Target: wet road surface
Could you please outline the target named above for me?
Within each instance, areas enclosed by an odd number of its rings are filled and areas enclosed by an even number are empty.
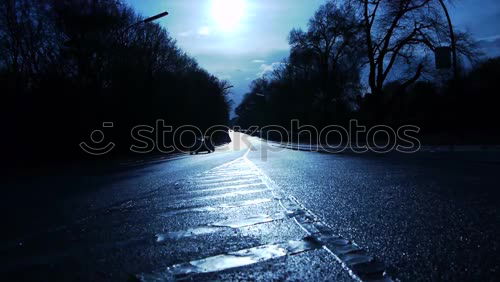
[[[499,166],[498,153],[433,153],[373,155],[334,155],[284,149],[264,144],[258,138],[248,137],[251,146],[230,144],[209,155],[177,156],[166,159],[123,163],[111,172],[75,171],[52,177],[44,176],[6,183],[15,193],[8,194],[3,200],[5,221],[9,227],[1,246],[2,259],[1,272],[10,280],[49,281],[115,281],[138,280],[148,281],[195,280],[305,280],[313,281],[392,280],[494,280],[498,273],[498,195],[496,177]],[[233,140],[243,137],[235,134]]]

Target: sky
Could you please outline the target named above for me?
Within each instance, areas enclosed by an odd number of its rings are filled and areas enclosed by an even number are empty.
[[[229,80],[234,87],[232,91],[233,109],[241,102],[244,94],[248,92],[251,81],[269,71],[287,56],[289,50],[287,37],[292,28],[306,28],[308,20],[325,0],[123,0],[145,17],[167,11],[171,14],[157,22],[167,29],[183,50],[198,61],[199,65],[219,78]],[[455,25],[461,29],[471,32],[476,39],[481,40],[481,45],[490,56],[500,56],[500,0],[456,0],[454,5],[449,8]]]

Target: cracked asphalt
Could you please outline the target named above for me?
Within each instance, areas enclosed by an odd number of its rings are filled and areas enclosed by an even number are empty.
[[[7,227],[0,248],[2,259],[0,270],[5,281],[105,281],[238,280],[341,281],[363,280],[446,281],[495,281],[498,274],[499,203],[497,177],[500,160],[498,152],[424,152],[413,154],[328,154],[290,150],[264,144],[260,139],[235,133],[232,140],[248,139],[250,144],[235,142],[220,148],[213,154],[191,156],[187,155],[150,161],[117,164],[105,169],[73,164],[64,169],[40,173],[26,172],[25,177],[6,178],[1,182],[6,195],[2,197],[3,221]]]

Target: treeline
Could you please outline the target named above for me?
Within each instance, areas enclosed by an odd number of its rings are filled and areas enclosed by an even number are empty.
[[[378,0],[354,0],[349,1],[329,1],[318,9],[309,22],[307,30],[294,29],[289,34],[290,54],[272,72],[252,82],[250,92],[246,94],[242,103],[236,110],[238,124],[245,128],[254,125],[263,126],[273,124],[289,128],[291,120],[298,119],[302,125],[307,124],[320,127],[331,124],[347,126],[349,120],[357,119],[364,125],[384,124],[395,127],[406,124],[418,125],[422,128],[421,135],[436,136],[428,142],[471,142],[480,138],[469,133],[482,133],[487,143],[489,134],[499,136],[498,126],[494,121],[495,109],[500,100],[494,89],[496,85],[495,77],[500,73],[500,59],[478,62],[481,55],[469,34],[455,30],[458,62],[457,79],[453,75],[453,70],[436,70],[433,53],[438,47],[451,45],[447,21],[440,0],[404,0],[400,1]],[[465,71],[467,64],[473,70]]]
[[[130,130],[134,125],[145,124],[154,126],[156,119],[163,119],[170,125],[192,124],[204,129],[217,124],[227,124],[230,110],[228,95],[230,87],[227,82],[218,79],[198,66],[197,62],[182,51],[166,29],[155,23],[134,24],[144,19],[119,0],[2,0],[0,4],[0,84],[2,115],[2,155],[17,158],[73,156],[79,152],[78,143],[87,140],[91,130],[101,128],[103,122],[114,122],[115,126],[109,133],[118,147],[118,151],[128,151],[129,142],[120,147],[120,140],[130,140]]]

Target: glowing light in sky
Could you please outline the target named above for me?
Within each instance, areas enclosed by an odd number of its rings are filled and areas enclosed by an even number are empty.
[[[211,15],[214,21],[217,25],[220,30],[226,32],[232,32],[237,30],[241,22],[245,15],[247,9],[247,5],[246,0],[212,0],[211,11]]]

